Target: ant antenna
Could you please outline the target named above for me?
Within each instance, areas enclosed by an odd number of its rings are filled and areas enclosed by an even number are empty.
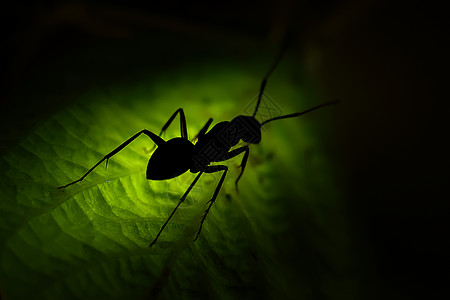
[[[315,110],[323,107],[336,104],[340,102],[340,100],[334,100],[332,101],[326,102],[322,104],[309,109],[302,112],[296,113],[291,114],[277,117],[272,118],[261,123],[261,127],[265,124],[272,121],[282,119],[291,118],[299,116]]]
[[[276,59],[269,70],[264,77],[262,82],[260,88],[258,96],[258,100],[253,114],[252,117],[255,117],[257,113],[264,91],[267,81],[268,78],[277,66],[287,50],[290,39],[290,37],[289,32],[286,37],[285,37],[281,48]]]

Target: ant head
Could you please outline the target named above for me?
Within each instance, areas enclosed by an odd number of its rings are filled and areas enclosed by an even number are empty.
[[[261,124],[252,116],[242,116],[242,115],[233,119],[232,122],[239,128],[237,138],[236,145],[240,138],[245,142],[255,144],[259,143],[261,139]]]

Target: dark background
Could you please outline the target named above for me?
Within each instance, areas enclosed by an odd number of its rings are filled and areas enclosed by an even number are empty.
[[[146,54],[136,48],[136,58],[121,54],[130,52],[117,50],[103,61],[86,60],[85,64],[75,64],[50,74],[47,69],[57,70],[56,62],[76,54],[78,49],[119,43],[136,45],[152,36],[158,41],[166,39],[167,43],[151,45],[155,52],[147,54],[159,56],[162,63],[171,63],[163,58],[179,52],[179,60],[205,55],[210,51],[247,51],[278,46],[288,30],[292,33],[291,51],[305,62],[302,66],[320,99],[342,99],[339,109],[340,118],[335,121],[336,138],[327,145],[341,168],[342,182],[346,183],[347,196],[344,205],[349,215],[362,285],[374,299],[422,299],[448,295],[449,275],[448,219],[450,206],[448,202],[448,132],[447,128],[448,96],[447,42],[449,35],[444,9],[428,2],[414,1],[392,3],[388,1],[331,1],[327,3],[314,1],[260,1],[256,3],[240,1],[194,1],[172,1],[154,4],[119,0],[113,1],[37,1],[33,3],[17,1],[2,9],[2,76],[0,127],[1,154],[6,153],[40,122],[64,107],[93,85],[112,80],[118,80],[127,75],[120,72],[125,65],[146,68],[142,59]],[[188,47],[190,43],[202,44],[199,54]]]

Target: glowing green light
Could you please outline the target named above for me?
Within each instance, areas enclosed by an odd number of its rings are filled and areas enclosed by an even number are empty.
[[[199,242],[190,243],[199,225],[199,219],[217,184],[218,176],[205,174],[164,231],[157,246],[151,249],[148,245],[193,179],[190,172],[169,181],[149,181],[145,179],[145,169],[154,143],[143,135],[111,159],[107,168],[100,166],[83,181],[64,190],[55,188],[78,178],[106,154],[135,133],[145,128],[157,133],[175,110],[182,107],[186,113],[189,137],[193,137],[210,117],[214,117],[214,124],[243,113],[257,94],[261,78],[240,67],[215,61],[201,66],[188,66],[154,76],[142,76],[140,81],[90,90],[76,102],[47,120],[17,147],[1,159],[1,169],[5,176],[0,186],[2,240],[1,275],[2,288],[8,299],[24,298],[57,299],[63,294],[87,298],[123,298],[144,297],[158,281],[166,268],[170,268],[171,278],[162,283],[169,287],[163,291],[167,299],[173,296],[172,285],[179,285],[178,293],[204,289],[213,296],[219,289],[223,299],[232,298],[237,292],[232,288],[245,285],[256,287],[250,293],[258,294],[258,287],[273,288],[274,282],[283,281],[285,274],[269,264],[267,260],[280,260],[277,253],[283,245],[283,239],[297,231],[297,213],[308,222],[320,224],[323,220],[320,207],[333,204],[329,197],[333,190],[332,179],[327,173],[327,162],[318,149],[313,133],[297,119],[274,122],[263,131],[262,143],[251,147],[248,166],[240,184],[240,195],[236,194],[234,185],[241,156],[225,163],[231,168],[219,198],[207,218]],[[308,109],[313,100],[306,100],[304,93],[293,85],[286,74],[280,71],[266,88],[284,114]],[[178,117],[165,134],[165,139],[180,136]],[[253,258],[241,258],[255,252],[264,268],[259,267]],[[206,277],[210,281],[197,286],[191,282]],[[317,187],[332,190],[325,193]],[[264,277],[258,273],[266,269]]]

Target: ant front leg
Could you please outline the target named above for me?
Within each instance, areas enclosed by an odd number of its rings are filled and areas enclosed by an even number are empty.
[[[238,177],[235,182],[235,184],[236,192],[239,193],[238,186],[238,182],[242,176],[245,169],[246,165],[249,155],[249,147],[247,146],[242,147],[242,148],[246,148],[244,156],[239,167],[241,167],[241,171]],[[235,150],[237,150],[242,149],[240,148],[239,148]],[[232,150],[231,152],[233,152]]]
[[[217,165],[215,166],[208,166],[205,171],[205,173],[213,173],[221,171],[224,171],[221,177],[213,195],[213,197],[206,203],[210,203],[208,207],[205,211],[200,223],[199,229],[194,240],[195,241],[197,240],[201,232],[203,224],[205,220],[207,215],[216,199],[225,179],[226,175],[228,171],[228,167],[223,165]]]
[[[155,134],[148,130],[144,129],[137,133],[133,136],[124,142],[115,149],[105,156],[90,169],[80,178],[79,179],[72,182],[63,186],[58,187],[58,189],[65,188],[69,186],[78,182],[80,182],[90,173],[101,163],[105,160],[106,160],[106,168],[109,159],[120,151],[138,137],[143,133],[150,137],[157,146],[162,146],[165,142],[164,140]]]
[[[219,161],[224,161],[232,158],[240,154],[245,151],[245,153],[240,165],[241,171],[238,177],[235,182],[235,187],[237,192],[239,192],[238,187],[238,182],[242,176],[246,166],[249,155],[249,146],[243,146],[226,153],[226,155]]]

